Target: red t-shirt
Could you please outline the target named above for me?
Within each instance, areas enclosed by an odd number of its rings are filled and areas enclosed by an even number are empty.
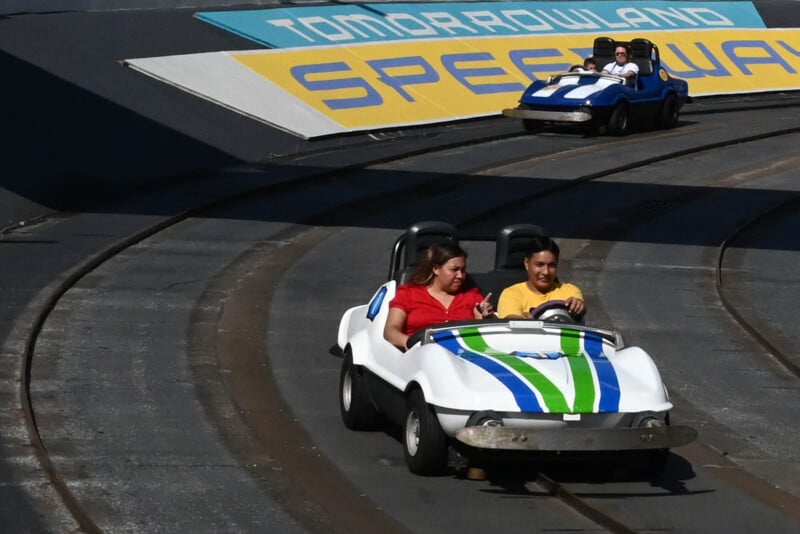
[[[456,294],[455,298],[448,308],[428,293],[427,286],[411,284],[399,285],[394,298],[388,306],[398,308],[406,312],[407,316],[405,334],[411,335],[418,330],[434,324],[453,321],[474,319],[473,311],[477,302],[481,302],[485,298],[476,287]]]

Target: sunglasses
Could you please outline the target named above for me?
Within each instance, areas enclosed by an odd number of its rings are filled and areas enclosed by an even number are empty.
[[[623,52],[617,52],[616,51],[615,56],[627,56],[627,53]]]

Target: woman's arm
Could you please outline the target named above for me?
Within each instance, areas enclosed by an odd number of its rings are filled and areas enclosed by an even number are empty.
[[[407,315],[404,310],[397,308],[390,308],[386,324],[384,330],[384,338],[402,351],[406,351],[406,343],[409,337],[405,332],[405,328],[407,319]]]

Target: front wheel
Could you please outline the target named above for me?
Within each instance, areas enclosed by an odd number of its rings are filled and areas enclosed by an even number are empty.
[[[410,471],[415,474],[429,476],[442,474],[446,471],[447,463],[448,441],[433,410],[426,402],[422,390],[416,389],[411,392],[407,400],[406,417],[403,432],[403,445],[405,458]]]
[[[629,108],[627,102],[620,102],[614,109],[608,122],[607,129],[608,133],[612,135],[619,136],[625,135],[629,128]]]

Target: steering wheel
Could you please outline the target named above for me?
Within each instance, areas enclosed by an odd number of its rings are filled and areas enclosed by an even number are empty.
[[[577,324],[582,322],[582,316],[573,315],[569,310],[567,303],[562,300],[552,300],[544,303],[534,308],[530,309],[531,317],[545,322],[567,324]]]

